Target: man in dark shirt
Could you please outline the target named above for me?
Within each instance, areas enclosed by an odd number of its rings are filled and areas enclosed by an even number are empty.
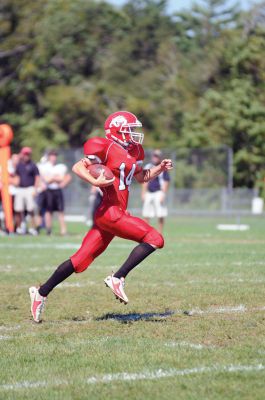
[[[35,202],[35,198],[39,184],[39,173],[38,169],[36,165],[31,159],[32,153],[32,149],[29,147],[23,147],[20,153],[20,161],[17,165],[16,170],[16,175],[18,178],[19,182],[16,195],[15,196],[14,206],[16,222],[16,227],[21,227],[21,225],[25,211],[31,218],[31,228],[29,229],[29,233],[35,235],[37,234],[35,221],[34,218]],[[21,228],[17,228],[18,233],[24,233]]]
[[[168,213],[166,205],[166,194],[169,187],[170,177],[168,172],[164,171],[158,176],[154,179],[148,182],[149,183],[144,183],[142,189],[143,209],[142,213],[144,218],[148,223],[150,218],[157,217],[159,226],[158,229],[162,234],[164,225],[164,220]],[[146,165],[144,169],[148,169],[154,166],[159,165],[162,159],[162,154],[160,150],[155,150],[152,155],[151,163]]]

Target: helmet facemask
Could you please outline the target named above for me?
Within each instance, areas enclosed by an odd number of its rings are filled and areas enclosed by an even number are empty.
[[[119,130],[120,133],[129,134],[129,135],[131,142],[135,143],[136,144],[142,144],[144,139],[144,134],[145,133],[134,130],[137,128],[141,128],[142,126],[142,125],[139,121],[135,123],[129,123],[125,125],[122,126]]]

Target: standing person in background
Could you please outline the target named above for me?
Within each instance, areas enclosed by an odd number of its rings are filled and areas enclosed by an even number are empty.
[[[65,235],[67,232],[65,221],[64,212],[64,197],[62,189],[66,187],[70,182],[72,178],[67,169],[66,165],[62,163],[57,163],[58,154],[56,150],[51,150],[48,154],[48,159],[43,169],[42,179],[46,182],[47,187],[46,194],[46,206],[45,221],[47,233],[48,235],[51,234],[52,228],[52,216],[54,212],[58,212],[58,218],[60,226],[60,231],[61,235]]]
[[[165,218],[169,214],[166,205],[166,196],[168,191],[170,179],[169,173],[165,170],[155,178],[147,183],[142,184],[142,193],[143,207],[142,214],[146,221],[149,222],[149,219],[156,217],[158,218],[158,231],[163,234],[164,222]],[[162,154],[160,150],[155,150],[152,154],[151,163],[147,164],[144,169],[149,169],[160,164],[162,160]]]
[[[33,235],[37,235],[34,213],[36,204],[35,199],[37,193],[37,189],[39,185],[39,171],[35,163],[31,160],[32,154],[32,149],[29,147],[23,147],[20,153],[20,159],[16,167],[15,174],[18,179],[18,186],[16,192],[14,201],[15,219],[15,224],[17,227],[17,233],[26,233],[26,231],[20,231],[20,227],[26,212],[30,216],[31,220],[31,228],[28,229],[28,232]]]
[[[88,220],[89,225],[93,225],[95,222],[95,216],[96,212],[102,201],[103,196],[103,192],[99,188],[95,186],[91,186],[90,194],[89,197],[89,201],[91,214],[91,218],[92,219]]]
[[[8,170],[10,175],[10,179],[9,192],[12,198],[13,213],[15,216],[14,204],[15,198],[17,191],[17,187],[19,183],[19,180],[17,176],[16,175],[16,168],[20,160],[20,155],[16,153],[13,153],[9,161],[8,166]],[[17,227],[18,228],[15,223],[14,227],[16,232]]]
[[[40,184],[38,190],[37,204],[38,206],[38,227],[37,229],[39,234],[41,230],[41,229],[45,229],[45,219],[46,207],[47,189],[47,185],[45,181],[45,174],[47,169],[47,165],[48,159],[47,154],[44,154],[41,158],[37,165],[40,175]]]
[[[16,167],[19,161],[19,155],[14,153],[8,161],[9,184],[9,194],[11,195],[12,199],[13,213],[14,211],[14,200],[16,192],[16,188],[19,182],[18,177],[15,176]],[[5,217],[3,212],[1,212],[0,215],[0,231],[2,227],[3,229],[2,233],[5,233],[6,228],[5,225]],[[1,205],[1,199],[2,179],[2,175],[1,166],[0,169],[0,207]],[[15,225],[15,229],[16,231],[16,227]]]

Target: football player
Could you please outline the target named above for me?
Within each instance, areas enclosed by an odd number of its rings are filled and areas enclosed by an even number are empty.
[[[110,115],[105,122],[105,132],[106,138],[90,138],[84,145],[84,158],[77,162],[72,169],[82,180],[100,188],[103,193],[103,199],[95,215],[95,223],[91,230],[85,236],[79,250],[59,266],[47,281],[39,287],[31,287],[29,291],[31,300],[31,312],[35,322],[40,322],[47,296],[57,285],[74,273],[83,272],[107,247],[115,236],[139,242],[120,269],[113,274],[107,277],[104,281],[107,287],[111,289],[117,299],[127,304],[128,300],[124,290],[125,279],[129,272],[154,251],[164,246],[164,240],[161,234],[146,222],[139,218],[130,215],[127,209],[129,190],[133,177],[140,183],[148,182],[156,177],[162,172],[172,169],[172,162],[169,158],[162,160],[160,164],[149,169],[143,169],[144,151],[142,145],[144,135],[141,131],[142,124],[133,113],[125,111],[119,111]],[[88,168],[92,163],[100,163],[110,169],[114,175],[112,179],[106,180],[103,170],[97,179],[89,173]]]

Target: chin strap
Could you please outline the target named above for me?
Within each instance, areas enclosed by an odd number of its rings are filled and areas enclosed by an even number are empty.
[[[111,138],[115,141],[117,142],[124,147],[127,147],[131,144],[128,142],[124,142],[116,137],[112,135],[111,134]]]

